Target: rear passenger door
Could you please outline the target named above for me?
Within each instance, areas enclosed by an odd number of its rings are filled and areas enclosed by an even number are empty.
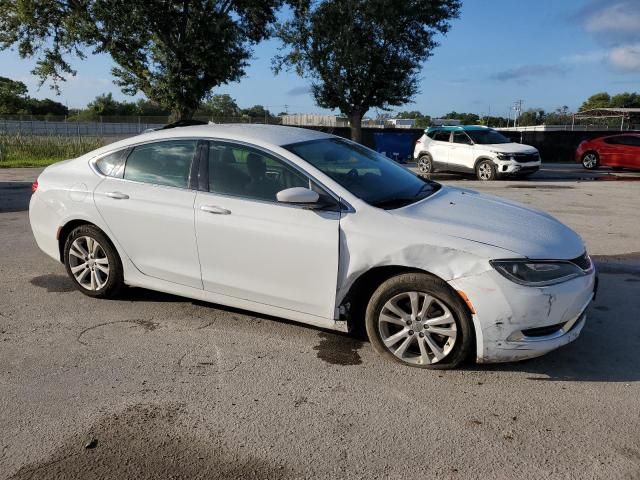
[[[452,139],[448,159],[448,168],[451,170],[466,172],[473,171],[474,163],[474,150],[473,143],[467,134],[462,131],[454,131],[452,134]]]
[[[435,169],[446,170],[448,165],[448,160],[450,145],[450,131],[436,131],[433,135],[431,144],[429,149]]]
[[[198,144],[198,140],[169,140],[139,145],[126,152],[125,158],[112,159],[106,158],[97,161],[96,166],[106,177],[94,190],[94,200],[97,208],[112,234],[133,263],[143,274],[163,280],[200,289],[202,285],[195,238],[194,215],[193,207],[196,193],[191,187],[191,170]]]
[[[338,268],[340,211],[336,200],[324,210],[312,210],[301,206],[279,203],[276,198],[277,191],[293,187],[312,187],[331,202],[332,197],[311,181],[306,174],[284,160],[261,149],[235,143],[213,141],[208,144],[208,152],[200,163],[199,178],[200,183],[195,205],[197,239],[204,289],[216,293],[333,320]]]

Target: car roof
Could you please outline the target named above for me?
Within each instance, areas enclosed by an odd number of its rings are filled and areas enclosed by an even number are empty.
[[[491,128],[486,126],[478,125],[454,125],[456,126],[450,125],[434,126],[430,127],[425,131],[430,132],[438,130],[449,131],[469,131],[486,130],[490,130]]]
[[[280,146],[307,141],[331,138],[335,136],[320,131],[303,128],[290,127],[277,125],[251,124],[207,124],[201,125],[168,128],[152,131],[124,139],[107,145],[90,153],[91,157],[139,143],[157,140],[163,140],[185,138],[215,138],[225,140],[233,140],[242,142],[272,146]]]

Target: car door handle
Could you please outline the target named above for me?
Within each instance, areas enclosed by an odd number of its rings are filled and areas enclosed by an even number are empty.
[[[202,205],[200,208],[202,211],[214,214],[223,215],[227,215],[231,214],[231,211],[218,206],[212,205]]]
[[[114,199],[120,199],[118,200],[127,199],[131,198],[128,195],[120,192],[114,191],[116,192],[108,192],[107,191],[106,196]]]

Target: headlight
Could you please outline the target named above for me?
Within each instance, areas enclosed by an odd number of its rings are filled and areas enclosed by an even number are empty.
[[[512,154],[502,153],[496,153],[497,158],[501,160],[513,160],[513,156]]]
[[[568,261],[544,261],[524,260],[496,260],[490,261],[491,265],[501,274],[508,279],[519,284],[529,286],[546,286],[566,281],[586,274],[587,272],[583,270],[575,264]]]

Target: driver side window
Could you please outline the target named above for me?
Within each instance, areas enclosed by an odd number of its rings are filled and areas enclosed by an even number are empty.
[[[208,152],[209,192],[251,199],[277,202],[276,195],[279,191],[289,188],[296,187],[309,188],[310,184],[307,178],[289,165],[259,150],[246,146],[220,142],[210,142]]]

